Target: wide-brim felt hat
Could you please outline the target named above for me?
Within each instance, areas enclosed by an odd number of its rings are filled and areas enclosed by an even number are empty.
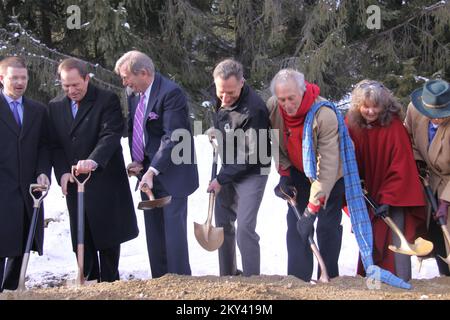
[[[411,101],[418,111],[427,117],[432,119],[437,118],[443,118],[450,117],[450,87],[449,83],[443,80],[431,80],[426,82],[423,87],[415,90],[411,95]]]

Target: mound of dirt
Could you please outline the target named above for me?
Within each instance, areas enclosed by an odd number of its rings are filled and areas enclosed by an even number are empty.
[[[412,280],[413,290],[404,290],[395,288],[376,282],[367,283],[367,279],[360,277],[342,277],[334,279],[329,283],[306,283],[292,276],[255,276],[247,278],[238,276],[232,277],[203,276],[199,277],[172,275],[167,275],[161,278],[146,280],[117,281],[113,283],[98,283],[77,287],[61,283],[59,287],[40,289],[33,288],[24,292],[5,292],[0,295],[0,300],[34,300],[38,299],[65,300],[197,300],[205,299],[210,300],[302,300],[306,299],[311,300],[336,299],[340,300],[383,299],[391,300],[395,299],[420,300],[428,299],[445,300],[450,300],[450,277],[445,277],[423,280]]]

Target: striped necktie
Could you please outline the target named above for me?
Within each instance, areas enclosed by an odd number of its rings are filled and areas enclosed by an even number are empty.
[[[144,158],[144,153],[143,130],[143,123],[145,104],[144,106],[145,94],[141,94],[140,100],[137,106],[134,118],[133,127],[132,155],[133,161],[142,162]]]

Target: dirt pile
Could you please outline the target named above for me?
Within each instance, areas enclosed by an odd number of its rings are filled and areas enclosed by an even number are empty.
[[[299,300],[306,299],[314,300],[331,299],[357,300],[364,299],[397,299],[420,300],[429,299],[450,300],[450,277],[445,277],[423,280],[412,280],[413,290],[402,290],[378,283],[368,283],[373,289],[368,288],[367,279],[360,277],[340,277],[326,284],[321,283],[313,284],[304,282],[292,276],[256,276],[248,278],[240,277],[228,277],[206,276],[196,277],[172,275],[167,275],[159,279],[119,281],[112,283],[102,283],[78,287],[60,282],[59,287],[42,289],[34,288],[21,293],[15,292],[6,292],[0,295],[0,300],[8,300],[25,299],[29,300],[40,299],[66,300],[70,299],[91,300],[152,300],[156,299],[171,300],[192,300],[205,299],[209,300],[220,299],[231,300],[240,299],[244,300],[279,299],[286,300],[295,299]]]

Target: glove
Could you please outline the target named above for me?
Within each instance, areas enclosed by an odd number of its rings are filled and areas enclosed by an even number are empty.
[[[375,211],[375,215],[378,217],[384,217],[388,216],[390,206],[386,204],[381,204]]]
[[[437,221],[438,221],[444,225],[448,224],[447,223],[448,213],[448,209],[450,205],[450,202],[440,199],[439,202],[439,206],[437,211],[433,218]]]
[[[426,177],[428,174],[428,170],[426,162],[425,162],[421,160],[416,160],[416,163],[419,175],[422,177]]]
[[[278,185],[274,188],[274,192],[276,196],[286,200],[286,194],[290,197],[294,197],[296,192],[296,188],[293,185],[291,178],[288,176],[280,176],[280,179]]]
[[[308,209],[310,208],[306,207],[303,214],[299,220],[297,222],[297,230],[299,233],[303,241],[307,241],[309,236],[310,235],[314,233],[314,223],[316,219],[317,215],[317,213],[313,213]]]

